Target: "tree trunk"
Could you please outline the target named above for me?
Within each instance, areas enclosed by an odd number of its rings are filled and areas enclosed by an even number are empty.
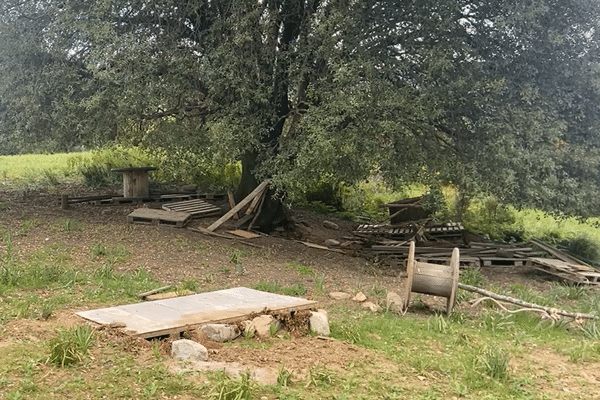
[[[259,213],[258,217],[254,223],[253,228],[264,233],[268,233],[278,227],[286,225],[288,218],[288,214],[286,208],[280,198],[274,198],[275,193],[273,189],[269,188],[266,194]],[[259,155],[255,152],[248,152],[242,156],[242,174],[240,182],[234,194],[236,204],[253,191],[260,184],[253,173]]]
[[[301,35],[302,26],[306,24],[308,16],[314,13],[319,4],[318,0],[308,1],[282,0],[273,10],[277,10],[279,17],[279,27],[273,32],[277,37],[273,43],[277,43],[277,50],[281,56],[276,58],[273,74],[273,90],[271,94],[270,102],[278,121],[266,121],[265,125],[269,127],[268,132],[260,141],[268,147],[269,156],[274,156],[278,153],[285,123],[290,113],[289,87],[290,83],[288,70],[289,66],[289,55],[285,54],[289,50],[289,45]],[[261,209],[253,226],[260,231],[269,232],[277,227],[285,224],[288,220],[286,209],[279,197],[274,197],[274,189],[269,189],[266,195]],[[254,150],[243,155],[242,160],[242,177],[239,185],[235,193],[235,198],[238,202],[260,184],[254,176],[254,172],[261,155]],[[303,97],[309,82],[308,76],[303,80],[300,97]]]

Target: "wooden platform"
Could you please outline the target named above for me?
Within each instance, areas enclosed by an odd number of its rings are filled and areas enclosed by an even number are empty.
[[[177,333],[196,328],[203,324],[236,322],[244,320],[254,313],[259,313],[267,311],[282,312],[289,312],[313,308],[317,302],[299,298],[269,293],[242,287],[181,297],[79,312],[75,314],[99,324],[111,324],[116,323],[125,325],[124,329],[132,335],[146,338],[150,338]]]
[[[140,208],[133,211],[132,213],[128,215],[128,223],[137,223],[157,225],[169,225],[177,227],[184,227],[190,219],[191,217],[189,213],[162,210],[158,209]]]
[[[161,209],[169,211],[182,212],[190,214],[192,218],[199,217],[217,215],[221,213],[221,209],[212,204],[211,204],[199,199],[193,199],[189,200],[170,203],[163,205]]]

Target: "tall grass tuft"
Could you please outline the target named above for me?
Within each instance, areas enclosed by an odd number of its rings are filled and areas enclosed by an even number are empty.
[[[253,399],[254,389],[254,385],[250,378],[250,371],[247,371],[240,374],[240,379],[232,379],[228,377],[223,373],[222,373],[213,393],[211,397],[216,400],[249,400]]]
[[[93,342],[94,336],[91,327],[87,325],[81,325],[70,329],[59,331],[59,335],[50,341],[50,354],[48,362],[64,367],[82,361],[84,356],[86,355]]]
[[[501,380],[507,380],[509,373],[508,367],[510,358],[509,354],[501,349],[496,345],[490,345],[484,349],[479,359],[479,366],[482,373],[494,379]]]

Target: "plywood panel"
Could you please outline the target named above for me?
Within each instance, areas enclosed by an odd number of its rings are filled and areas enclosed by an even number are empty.
[[[147,338],[160,336],[184,331],[208,323],[229,322],[243,320],[251,314],[266,311],[293,311],[312,308],[317,302],[299,298],[269,293],[243,287],[235,288],[181,297],[127,305],[80,312],[76,314],[99,324],[107,324],[118,323],[126,325],[124,329],[134,335]]]

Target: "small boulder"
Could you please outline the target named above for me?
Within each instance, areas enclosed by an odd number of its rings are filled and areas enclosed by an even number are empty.
[[[216,342],[222,342],[231,341],[235,339],[238,335],[238,331],[234,326],[225,324],[208,324],[200,326],[200,328],[206,335],[209,340]]]
[[[323,226],[325,226],[327,228],[334,230],[338,230],[340,229],[339,225],[331,221],[325,220],[323,222]]]
[[[358,292],[352,299],[352,301],[359,302],[363,302],[367,300],[367,298],[362,292]]]
[[[331,247],[336,247],[340,245],[340,242],[338,240],[332,239],[328,239],[325,241],[325,245]]]
[[[329,336],[330,332],[330,328],[328,322],[327,314],[319,311],[315,312],[311,311],[311,315],[309,318],[309,327],[311,331],[318,335],[323,336]]]
[[[376,304],[371,302],[366,302],[362,303],[362,305],[363,307],[368,308],[372,311],[374,312],[378,312],[380,309],[379,305]]]
[[[342,292],[330,292],[329,295],[329,297],[335,300],[346,300],[350,298],[351,296],[350,294]]]
[[[386,308],[392,311],[397,312],[401,312],[404,304],[403,300],[400,296],[400,295],[392,291],[387,292],[386,301]]]
[[[177,340],[172,343],[171,353],[172,357],[177,358],[182,360],[197,361],[208,361],[208,352],[206,348],[200,344],[191,340],[185,339],[180,339],[182,340]]]

